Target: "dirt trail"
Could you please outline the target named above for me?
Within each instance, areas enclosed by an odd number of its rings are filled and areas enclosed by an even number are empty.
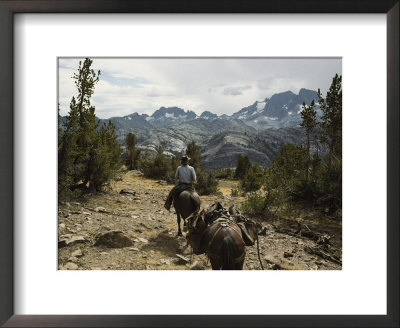
[[[111,189],[104,193],[87,195],[78,202],[64,203],[59,205],[59,218],[58,222],[59,240],[59,269],[86,270],[188,270],[192,269],[207,270],[212,269],[205,255],[192,255],[190,246],[187,246],[185,237],[176,237],[177,227],[176,216],[172,208],[170,213],[162,207],[171,186],[164,182],[147,179],[134,170],[126,173],[121,181],[112,182]],[[341,264],[308,252],[317,245],[313,239],[288,234],[286,230],[282,233],[281,227],[289,228],[305,222],[314,231],[316,218],[313,214],[303,218],[295,217],[304,213],[293,213],[285,220],[261,223],[268,228],[265,236],[259,236],[261,256],[265,269],[306,269],[341,270]],[[217,200],[226,208],[233,204],[239,207],[244,197],[230,197],[231,188],[237,186],[235,181],[220,181],[221,196],[201,196],[202,208],[206,208]],[[121,248],[110,248],[102,246],[94,246],[95,240],[100,234],[116,230],[121,231],[134,242],[132,246]],[[327,221],[325,225],[327,233],[334,237],[331,241],[337,254],[341,254],[341,228],[338,223]],[[246,248],[245,270],[261,269],[258,259],[256,245]],[[135,195],[120,194],[121,189],[130,189],[137,191]]]

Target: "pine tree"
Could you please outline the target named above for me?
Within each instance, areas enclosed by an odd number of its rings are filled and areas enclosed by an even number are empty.
[[[125,158],[125,162],[129,170],[138,169],[139,159],[140,154],[141,150],[136,148],[137,140],[136,142],[136,137],[133,133],[129,133],[126,138],[125,141],[126,147]]]
[[[189,163],[190,166],[194,167],[196,173],[200,173],[202,171],[202,167],[200,159],[201,155],[200,150],[201,149],[199,145],[198,147],[193,140],[187,147],[186,151],[186,155],[190,158]]]
[[[305,169],[306,173],[306,183],[308,183],[309,172],[310,162],[310,135],[316,126],[317,125],[316,116],[315,104],[314,100],[312,100],[310,106],[307,106],[304,101],[303,104],[303,109],[301,112],[302,122],[299,124],[305,129],[306,133],[306,150],[307,160]]]
[[[59,151],[59,192],[62,193],[68,189],[73,190],[77,189],[88,190],[100,190],[103,184],[114,176],[115,172],[120,166],[121,149],[115,133],[115,128],[111,122],[103,125],[99,131],[95,115],[95,107],[91,105],[90,99],[94,92],[95,85],[99,81],[100,71],[96,73],[91,67],[93,61],[87,57],[84,62],[79,62],[78,73],[74,74],[73,78],[78,91],[77,97],[72,97],[70,104],[70,110],[66,118],[65,129],[60,140]]]
[[[253,192],[259,190],[263,183],[263,172],[258,163],[255,163],[253,166],[248,169],[243,178],[240,182],[240,189],[244,191],[245,192]]]
[[[252,166],[249,156],[246,154],[247,155],[242,154],[238,154],[236,158],[236,166],[234,178],[239,179],[243,179],[247,172]]]
[[[341,83],[342,79],[341,75],[336,74],[328,91],[326,97],[326,102],[322,97],[320,90],[318,88],[318,94],[320,106],[323,113],[320,124],[322,136],[321,141],[327,144],[329,149],[328,158],[328,170],[330,171],[333,159],[339,156],[341,159],[342,145],[342,88]]]
[[[323,113],[320,124],[321,130],[321,141],[327,145],[328,149],[328,153],[326,156],[326,170],[323,177],[322,190],[322,194],[324,195],[325,203],[329,206],[329,210],[333,212],[336,209],[341,207],[342,197],[342,88],[341,83],[342,79],[341,75],[336,74],[329,89],[326,96],[326,100],[323,99],[319,89],[318,92],[320,106]]]

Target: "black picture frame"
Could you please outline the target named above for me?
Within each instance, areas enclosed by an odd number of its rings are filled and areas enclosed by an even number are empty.
[[[399,161],[399,6],[399,0],[274,0],[270,1],[250,0],[207,0],[199,1],[177,0],[94,0],[90,1],[62,0],[40,0],[36,1],[0,0],[0,61],[1,65],[0,84],[0,275],[0,324],[7,327],[156,327],[160,326],[193,327],[203,326],[208,327],[239,327],[243,326],[252,327],[399,327]],[[216,315],[212,316],[188,315],[131,316],[67,315],[52,316],[48,315],[14,315],[13,278],[13,245],[14,167],[13,156],[14,152],[13,135],[14,131],[13,96],[13,18],[15,13],[385,13],[387,17],[387,243],[387,315],[368,315],[364,316],[352,315],[302,315],[284,316],[280,315],[232,316]]]

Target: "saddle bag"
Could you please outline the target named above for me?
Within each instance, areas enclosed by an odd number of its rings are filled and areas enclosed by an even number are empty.
[[[257,239],[257,227],[256,223],[250,220],[245,221],[237,222],[237,224],[240,228],[242,233],[242,236],[246,246],[253,246],[255,242]]]

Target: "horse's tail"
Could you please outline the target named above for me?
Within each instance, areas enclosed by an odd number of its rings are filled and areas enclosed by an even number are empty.
[[[221,248],[222,262],[222,270],[233,270],[235,269],[234,260],[234,243],[232,237],[228,235],[229,236],[225,236],[222,242]]]

